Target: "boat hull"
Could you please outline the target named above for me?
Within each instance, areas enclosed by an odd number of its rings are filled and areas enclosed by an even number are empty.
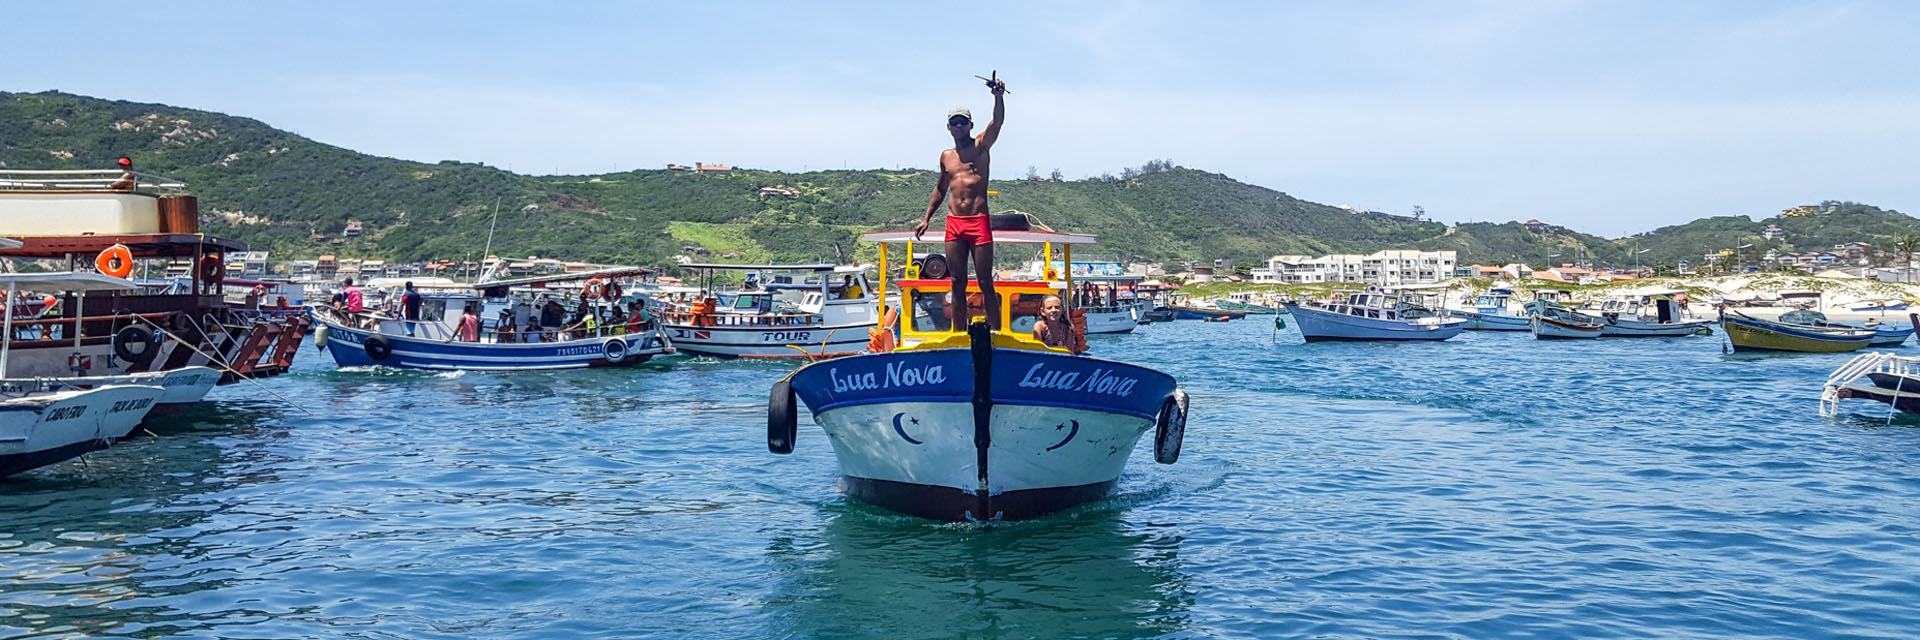
[[[1355,317],[1291,303],[1284,306],[1292,316],[1304,339],[1308,342],[1335,341],[1414,340],[1436,341],[1449,339],[1463,331],[1467,322],[1463,320],[1453,319],[1430,323],[1409,322]]]
[[[1140,436],[1152,429],[1175,385],[1170,376],[1144,367],[1049,351],[956,348],[858,355],[810,364],[793,374],[791,387],[829,437],[841,470],[840,488],[851,497],[897,512],[938,520],[1010,520],[1038,517],[1102,497],[1111,491]]]
[[[1590,339],[1597,338],[1603,335],[1604,327],[1598,324],[1579,324],[1541,316],[1533,316],[1530,321],[1530,329],[1536,339]]]
[[[366,346],[373,333],[326,321],[329,333],[325,348],[340,367],[374,365],[433,370],[535,370],[638,365],[657,355],[673,352],[674,346],[656,331],[550,343],[508,344],[449,342],[387,334],[381,334],[391,347],[391,353],[384,359],[375,359]]]
[[[1735,351],[1777,351],[1828,353],[1853,351],[1869,346],[1871,335],[1825,333],[1742,316],[1728,315],[1721,321],[1729,342]]]
[[[1085,314],[1087,325],[1086,334],[1110,334],[1129,333],[1139,325],[1134,310],[1129,309],[1120,311],[1089,312]]]
[[[689,353],[732,358],[799,358],[846,355],[865,351],[871,331],[878,323],[868,322],[833,326],[739,327],[666,324],[663,329],[678,350]]]
[[[0,402],[0,477],[58,462],[109,446],[112,442],[126,437],[152,409],[164,391],[161,387],[125,385],[82,390],[59,391]]]
[[[222,372],[203,366],[189,366],[173,370],[102,376],[19,379],[0,381],[0,395],[15,397],[71,390],[89,389],[112,385],[157,386],[164,390],[155,403],[154,413],[172,412],[197,404],[210,392],[222,377]]]
[[[1455,315],[1468,321],[1464,329],[1471,330],[1504,331],[1530,331],[1529,317],[1502,315],[1472,311],[1454,311]]]
[[[1602,336],[1607,337],[1674,337],[1694,335],[1701,329],[1710,325],[1710,321],[1673,322],[1669,323],[1645,322],[1621,319],[1622,320],[1602,319]]]
[[[1174,319],[1185,320],[1204,320],[1220,318],[1236,319],[1245,316],[1248,312],[1222,309],[1209,309],[1193,307],[1175,306],[1170,308],[1174,311]]]

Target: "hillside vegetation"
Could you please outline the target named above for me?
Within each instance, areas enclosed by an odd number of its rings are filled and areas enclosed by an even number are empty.
[[[724,176],[658,169],[596,175],[526,176],[471,162],[424,163],[367,155],[281,131],[256,120],[170,106],[98,99],[55,92],[29,94],[0,92],[0,167],[23,169],[106,168],[124,154],[141,170],[186,180],[202,200],[203,230],[271,250],[281,259],[324,254],[399,260],[478,258],[498,209],[495,254],[658,265],[681,253],[719,260],[816,260],[873,255],[856,237],[863,230],[910,227],[918,218],[934,185],[935,174],[926,170],[782,172],[741,169]],[[1637,246],[1645,263],[1695,258],[1710,247],[1733,247],[1772,220],[1709,218],[1614,241],[1568,230],[1531,231],[1517,223],[1444,224],[1329,207],[1208,172],[1155,161],[1125,180],[993,181],[993,209],[1028,211],[1055,228],[1096,234],[1102,239],[1092,255],[1143,261],[1234,259],[1239,264],[1258,263],[1275,254],[1318,254],[1409,247],[1458,250],[1462,262],[1541,264],[1586,258],[1617,266],[1630,264]],[[1854,240],[1883,243],[1917,228],[1913,217],[1852,204],[1837,214],[1781,220],[1795,246],[1818,247]],[[351,219],[364,224],[365,236],[342,240],[341,231]],[[1010,250],[1008,260],[1028,256]]]

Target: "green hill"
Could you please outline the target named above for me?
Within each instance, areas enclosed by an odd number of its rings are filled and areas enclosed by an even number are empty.
[[[657,263],[692,246],[745,259],[815,259],[855,250],[858,230],[909,227],[923,209],[936,177],[929,171],[829,171],[802,173],[738,170],[724,177],[651,169],[592,176],[524,176],[469,162],[422,163],[366,155],[297,136],[246,118],[160,105],[110,101],[58,93],[0,93],[0,162],[9,168],[106,168],[120,155],[132,156],[141,170],[184,179],[202,199],[204,228],[290,257],[322,253],[403,259],[475,257],[484,244],[493,207],[500,207],[494,250],[504,255],[538,255],[578,260]],[[1357,251],[1416,242],[1443,234],[1444,225],[1377,214],[1356,214],[1190,168],[1159,168],[1132,180],[994,181],[994,208],[1031,211],[1051,226],[1100,235],[1100,254],[1148,260],[1230,257],[1245,261],[1281,252]],[[330,245],[350,219],[364,223],[366,236]]]
[[[447,161],[434,164],[372,156],[310,140],[250,119],[170,106],[105,100],[54,92],[30,94],[0,92],[0,167],[31,169],[105,168],[122,155],[132,156],[141,170],[186,180],[202,201],[203,229],[273,251],[282,259],[326,253],[397,260],[478,258],[498,206],[495,253],[602,262],[661,264],[676,254],[699,253],[740,260],[809,260],[872,253],[854,239],[860,230],[910,227],[923,209],[935,176],[927,170],[780,172],[739,169],[728,175],[703,175],[662,169],[579,176],[525,176],[478,164]],[[1460,262],[1549,264],[1584,257],[1604,264],[1629,265],[1638,246],[1646,263],[1695,258],[1708,249],[1734,246],[1772,221],[1787,228],[1790,247],[1824,247],[1854,239],[1882,244],[1920,227],[1912,217],[1861,205],[1842,206],[1837,214],[1755,222],[1742,218],[1710,218],[1613,241],[1564,229],[1530,230],[1518,223],[1444,224],[1329,207],[1208,172],[1155,162],[1126,180],[994,181],[994,208],[1034,212],[1049,226],[1100,235],[1099,255],[1150,261],[1230,258],[1245,265],[1278,254],[1361,252],[1407,246],[1461,251]],[[364,224],[364,237],[340,238],[349,219]]]

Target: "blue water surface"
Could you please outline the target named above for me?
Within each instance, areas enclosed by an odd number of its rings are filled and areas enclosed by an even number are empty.
[[[875,509],[837,495],[834,458],[822,433],[804,419],[796,453],[769,455],[763,434],[767,388],[793,365],[672,358],[637,369],[508,374],[341,370],[309,347],[290,376],[216,390],[213,403],[151,425],[154,436],[0,482],[0,637],[369,638],[1599,638],[1915,638],[1920,628],[1920,424],[1869,402],[1834,420],[1817,416],[1819,385],[1848,355],[1724,355],[1721,336],[1541,343],[1524,334],[1470,332],[1444,344],[1301,343],[1297,334],[1256,318],[1226,323],[1168,322],[1093,341],[1099,354],[1168,370],[1192,393],[1195,409],[1179,465],[1156,465],[1143,444],[1113,498],[1037,521],[985,526],[925,522]]]

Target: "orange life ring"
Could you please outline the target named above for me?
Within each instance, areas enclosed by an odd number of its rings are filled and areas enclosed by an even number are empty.
[[[99,272],[118,278],[125,278],[132,274],[133,268],[132,261],[133,257],[129,248],[122,244],[115,244],[100,253],[96,259],[96,267]]]
[[[622,298],[624,293],[620,286],[617,282],[610,281],[603,286],[603,299],[610,302],[616,302]]]
[[[586,299],[598,298],[602,296],[603,288],[603,281],[597,277],[589,280],[584,287],[583,296],[583,300]]]
[[[256,297],[263,297],[267,291],[266,287],[262,284],[256,284],[252,289],[252,295]]]
[[[202,260],[199,269],[200,281],[205,282],[218,282],[224,279],[226,272],[225,265],[218,255],[206,255]]]

